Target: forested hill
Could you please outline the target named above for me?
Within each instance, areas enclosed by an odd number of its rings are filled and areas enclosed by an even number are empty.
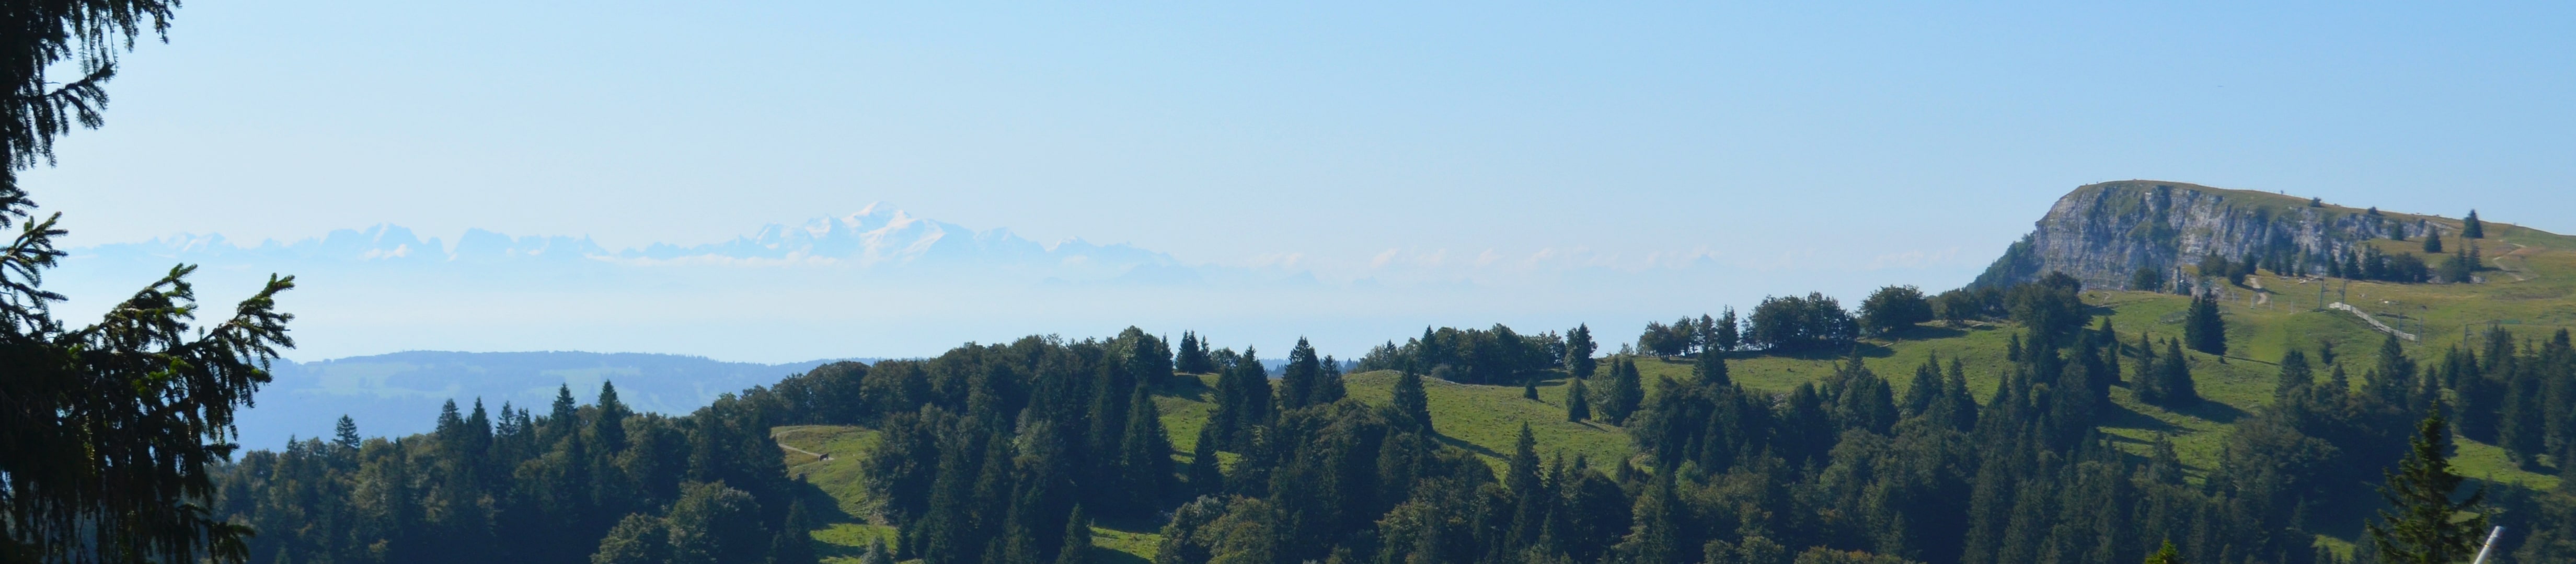
[[[1853,303],[1814,293],[1629,329],[1436,328],[1386,342],[1346,369],[1301,342],[1285,351],[1215,348],[1192,332],[1171,343],[1136,328],[1107,338],[1030,337],[913,360],[829,364],[716,400],[684,417],[637,413],[616,390],[558,390],[545,405],[457,406],[432,417],[433,432],[390,439],[363,439],[355,427],[222,466],[213,513],[263,531],[251,544],[253,562],[585,561],[595,564],[868,562],[983,563],[1613,562],[1647,564],[2139,563],[2170,542],[2179,562],[2336,564],[2386,561],[2364,525],[2391,507],[2379,488],[2404,461],[2428,452],[2467,480],[2428,494],[2486,492],[2474,511],[2508,528],[2495,563],[2576,562],[2576,247],[2559,235],[2461,221],[2453,231],[2389,231],[2316,257],[2217,253],[2106,288],[2060,274],[1931,294],[1892,285]],[[2409,443],[2437,413],[2448,418],[2418,449]]]
[[[2255,261],[2276,272],[2326,276],[2342,262],[2366,260],[2367,242],[2378,239],[2415,240],[2438,238],[2460,243],[2467,218],[2393,212],[2267,192],[2223,189],[2178,182],[2132,180],[2085,185],[2062,197],[2023,240],[2012,245],[1971,287],[2000,287],[2030,282],[2049,272],[2065,272],[2094,289],[2127,289],[2142,269],[2172,279],[2197,262],[2212,255],[2235,261]],[[2569,238],[2503,224],[2484,223],[2485,231],[2528,239],[2556,239],[2564,247]],[[2428,264],[2439,261],[2437,256],[2423,259]]]

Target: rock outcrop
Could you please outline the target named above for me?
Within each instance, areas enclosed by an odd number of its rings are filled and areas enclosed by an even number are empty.
[[[2265,263],[2268,270],[2308,274],[2324,274],[2332,257],[2350,257],[2361,242],[2401,235],[2412,238],[2435,232],[2454,240],[2461,226],[2456,219],[2349,208],[2280,194],[2215,188],[2176,182],[2133,180],[2084,185],[2061,198],[2037,224],[2035,231],[2009,247],[2006,253],[1970,284],[1970,288],[2002,287],[2029,282],[2055,270],[2075,277],[2088,288],[2123,289],[2142,268],[2159,271],[2166,280],[2189,280],[2189,267],[2212,253],[2239,262],[2251,258]]]

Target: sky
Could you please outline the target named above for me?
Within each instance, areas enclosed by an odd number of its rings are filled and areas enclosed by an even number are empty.
[[[396,3],[270,0],[185,5],[164,43],[141,44],[123,60],[104,128],[63,138],[54,165],[24,174],[36,201],[64,214],[73,247],[212,233],[246,245],[391,223],[452,243],[466,230],[590,238],[606,249],[708,244],[879,205],[980,230],[1002,228],[1031,240],[1129,244],[1196,265],[1310,276],[1325,287],[1296,298],[1314,306],[1142,316],[1185,325],[1219,323],[1266,344],[1317,330],[1341,334],[1345,355],[1392,328],[1503,322],[1629,324],[1817,289],[1847,297],[1881,284],[1963,285],[2073,186],[2142,177],[2321,197],[2337,202],[2575,230],[2576,121],[2576,7],[2565,4],[2232,3],[1931,5],[1336,3],[1264,5],[577,1]],[[1054,320],[949,322],[894,338],[780,345],[757,310],[735,317],[740,342],[552,337],[558,329],[474,340],[477,325],[364,310],[305,309],[307,318],[367,318],[365,325],[313,325],[298,356],[344,356],[416,349],[676,352],[747,361],[933,354],[941,343],[1000,340],[1017,331],[1100,335],[1126,324],[1100,309],[1048,306],[1091,299],[1077,290],[974,316]],[[1405,311],[1425,293],[1358,297],[1385,281],[1627,293],[1613,300],[1532,301],[1522,294],[1465,292],[1491,301]],[[1591,266],[1642,277],[1680,265],[1709,271],[1631,287],[1564,273]],[[210,297],[246,292],[247,282],[205,280]],[[1270,290],[1238,289],[1208,301],[1266,300]],[[832,325],[812,312],[781,312],[808,330]],[[323,309],[366,301],[355,294],[309,302]],[[743,308],[794,309],[791,300],[741,302]]]

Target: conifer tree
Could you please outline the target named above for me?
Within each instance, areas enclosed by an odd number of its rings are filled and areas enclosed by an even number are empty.
[[[2295,391],[2311,385],[2314,379],[2313,370],[2309,365],[2306,355],[2303,351],[2294,349],[2285,353],[2279,364],[2279,371],[2274,394],[2276,404],[2286,399]]]
[[[1305,338],[1301,337],[1289,354],[1278,387],[1279,412],[1284,412],[1312,405],[1314,396],[1322,376],[1322,367],[1317,354]]]
[[[1140,382],[1133,393],[1119,462],[1120,474],[1127,481],[1134,508],[1149,514],[1168,488],[1172,472],[1170,457],[1172,449],[1169,438],[1160,420],[1159,409],[1144,385]]]
[[[1406,371],[1400,375],[1392,394],[1392,404],[1397,412],[1408,419],[1420,430],[1425,433],[1435,433],[1422,377],[1414,372]]]
[[[1590,399],[1583,379],[1572,379],[1569,385],[1565,401],[1567,413],[1567,420],[1573,422],[1582,422],[1591,419]]]
[[[334,445],[342,449],[354,452],[361,444],[361,439],[352,418],[344,414],[339,419],[335,426]]]
[[[1722,356],[1718,354],[1702,352],[1695,360],[1693,368],[1693,373],[1698,382],[1704,385],[1723,388],[1733,386],[1727,365]]]
[[[1200,495],[1217,495],[1223,491],[1224,477],[1221,472],[1216,446],[1215,429],[1211,427],[1203,427],[1193,449],[1192,459],[1187,471],[1188,487]]]
[[[1598,351],[1598,344],[1593,338],[1587,325],[1579,324],[1577,328],[1568,331],[1565,337],[1566,353],[1562,363],[1571,376],[1579,380],[1593,377],[1597,368],[1597,360],[1593,357]]]
[[[1077,505],[1073,509],[1068,519],[1055,564],[1087,564],[1090,560],[1090,553],[1092,546],[1092,533],[1090,529],[1090,522],[1081,506]]]
[[[2105,349],[2100,358],[2100,363],[2105,379],[2097,383],[2105,394],[2109,387],[2123,383],[2123,377],[2120,366],[2120,360],[2122,345],[2119,341],[2110,316],[2104,316],[2094,334],[2096,339],[2092,342],[2101,345]]]
[[[2151,554],[2144,560],[2144,564],[2184,564],[2171,540],[2165,540],[2157,551]]]
[[[1602,414],[1605,420],[1615,425],[1625,425],[1642,404],[1644,395],[1641,378],[1632,356],[1621,355],[1614,360],[1610,386],[1603,399]]]
[[[2203,293],[2195,298],[2187,313],[2184,327],[2186,344],[2193,350],[2213,355],[2223,356],[2227,350],[2224,322],[2219,311],[2215,294]]]
[[[2443,243],[2437,231],[2428,231],[2427,235],[2424,239],[2422,249],[2429,254],[2438,254],[2444,252]]]
[[[2201,398],[2197,395],[2196,386],[2188,367],[2187,358],[2182,352],[2178,341],[2168,340],[2167,349],[2161,360],[2162,365],[2157,375],[2158,383],[2156,387],[2159,394],[2158,404],[2171,407],[2190,406],[2198,403]]]
[[[2392,507],[2379,513],[2379,517],[2367,526],[2380,561],[2389,564],[2449,564],[2468,560],[2474,553],[2475,543],[2488,524],[2485,515],[2476,513],[2484,498],[2483,490],[2455,499],[2465,479],[2452,471],[2448,462],[2452,446],[2442,406],[2437,403],[2431,413],[2419,424],[2408,455],[2399,462],[2395,472],[2388,474],[2382,495]],[[2457,517],[2464,513],[2475,515],[2465,520]]]
[[[1714,341],[1721,352],[1730,352],[1738,349],[1743,345],[1739,325],[1738,317],[1733,307],[1726,307],[1718,318],[1713,329],[1715,333]]]
[[[2461,236],[2470,239],[2484,239],[2483,223],[2480,219],[2477,212],[2473,208],[2464,219]]]
[[[813,549],[810,533],[812,526],[804,501],[799,498],[791,503],[788,513],[772,547],[768,564],[814,564],[819,560]]]

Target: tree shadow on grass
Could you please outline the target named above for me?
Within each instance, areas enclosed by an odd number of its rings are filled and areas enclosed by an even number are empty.
[[[2190,406],[2168,409],[2176,413],[2221,424],[2231,424],[2252,414],[2229,404],[2205,399]]]
[[[1500,458],[1504,455],[1489,448],[1443,434],[1436,437],[1441,443],[1473,452],[1484,456]]]
[[[1178,374],[1164,381],[1158,388],[1158,392],[1164,395],[1182,398],[1195,402],[1205,402],[1211,390],[1204,381],[1194,375]]]
[[[789,485],[791,498],[804,502],[812,522],[822,523],[851,522],[862,521],[858,517],[850,515],[841,509],[838,501],[822,488],[799,477]]]
[[[2186,431],[2186,429],[2131,409],[2127,406],[2114,403],[2107,404],[2108,410],[2097,417],[2097,424],[2102,427],[2139,430],[2171,434]],[[2117,440],[2135,441],[2135,439],[2118,438]]]
[[[1102,547],[1094,546],[1089,549],[1087,561],[1096,564],[1150,564],[1151,561],[1133,554]]]
[[[1957,328],[1926,325],[1919,325],[1908,328],[1890,332],[1889,337],[1899,340],[1929,340],[1960,337],[1966,335],[1968,331]]]

